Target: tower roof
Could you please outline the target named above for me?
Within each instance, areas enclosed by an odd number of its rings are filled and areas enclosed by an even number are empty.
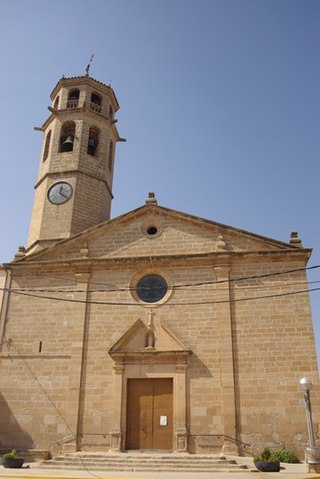
[[[81,84],[90,84],[97,89],[112,96],[117,110],[119,109],[119,104],[116,96],[114,91],[111,86],[105,84],[89,76],[86,75],[84,76],[66,77],[62,76],[55,86],[50,96],[51,99],[53,100],[57,93],[60,88],[64,86],[70,86],[74,85],[75,86]]]

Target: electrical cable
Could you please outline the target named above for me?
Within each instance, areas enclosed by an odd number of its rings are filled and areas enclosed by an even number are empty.
[[[43,386],[23,355],[22,355],[12,339],[8,339],[8,340],[4,338],[4,341],[0,344],[8,344],[10,348],[13,347],[21,360],[22,360],[30,374],[38,386],[50,403],[56,412],[58,416],[62,421],[65,425],[70,434],[74,437],[77,435],[73,432],[66,419],[58,408],[53,400],[49,394]],[[89,474],[93,477],[100,479],[102,479],[102,477],[96,474],[89,470],[87,466],[80,456],[79,459],[83,467],[86,471]]]
[[[24,363],[29,372],[50,403],[57,413],[59,418],[61,418],[66,427],[70,434],[75,435],[71,428],[67,422],[63,415],[58,408],[47,392],[39,381],[37,377],[27,362],[25,358],[20,352],[12,339],[8,339],[4,338],[4,340],[1,344],[8,344],[9,348],[13,347],[19,357]]]
[[[294,273],[296,272],[313,270],[319,268],[320,268],[320,265],[315,265],[309,267],[299,268],[271,273],[269,273],[258,275],[235,278],[226,279],[214,281],[206,281],[190,283],[183,283],[173,286],[173,289],[178,289],[186,287],[200,286],[225,283],[251,280],[264,278]],[[113,286],[113,289],[103,290],[99,291],[101,292],[105,291],[112,292],[131,291],[135,291],[136,287],[126,287],[124,288]],[[68,281],[72,281],[74,284],[74,279],[71,279],[63,277],[55,277],[53,278]],[[43,276],[51,278],[51,275],[44,275],[40,273],[33,276]],[[96,284],[100,286],[103,283],[91,283],[92,287]],[[80,292],[83,290],[76,290],[73,292]],[[156,290],[156,287],[152,288]],[[29,291],[32,289],[28,289]]]
[[[71,293],[82,293],[84,289],[68,289],[46,288],[15,288],[7,289],[7,291],[18,292],[38,292]],[[88,289],[87,292],[91,294],[95,293],[99,293],[124,292],[136,291],[136,288],[119,288],[114,290],[106,289]],[[270,289],[279,288],[278,284],[271,285],[261,284],[253,285],[241,287],[241,291],[245,290],[262,289]],[[320,280],[318,281],[309,281],[305,282],[299,281],[290,283],[290,286],[303,285],[319,284]],[[181,290],[180,285],[176,286],[175,285],[171,286],[168,286],[168,290],[173,291],[177,289]],[[155,287],[144,287],[143,290],[151,290],[162,289],[162,287]],[[214,291],[225,291],[229,289],[227,286],[223,288],[215,288]],[[199,291],[197,284],[194,288],[192,286],[188,287],[188,291],[192,290]],[[206,289],[202,288],[201,291],[211,291],[213,290],[208,288]],[[207,286],[211,286],[217,283],[213,283]],[[0,290],[4,291],[4,288],[0,288]]]
[[[316,291],[320,291],[320,288],[312,288],[314,289],[309,289],[269,295],[260,296],[245,298],[231,299],[227,300],[211,301],[183,302],[184,303],[175,302],[171,302],[161,305],[162,307],[175,306],[189,306],[196,305],[219,304],[232,303],[255,300],[263,299],[267,299],[281,297],[298,294],[308,293]],[[136,303],[108,301],[95,301],[81,300],[66,298],[61,298],[50,296],[43,296],[20,291],[11,290],[11,293],[36,298],[49,300],[56,301],[76,303],[98,305],[121,306],[140,306],[141,308],[141,303]],[[152,303],[146,303],[150,305],[154,303]]]

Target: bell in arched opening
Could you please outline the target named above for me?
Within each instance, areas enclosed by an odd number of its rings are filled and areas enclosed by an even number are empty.
[[[70,135],[63,141],[61,151],[66,152],[72,151],[73,149],[74,137]]]
[[[98,143],[96,139],[92,137],[89,137],[87,151],[87,153],[93,156],[95,155],[95,153]]]

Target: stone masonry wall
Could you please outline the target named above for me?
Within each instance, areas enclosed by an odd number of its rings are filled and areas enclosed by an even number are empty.
[[[187,373],[186,398],[189,442],[195,452],[217,452],[217,441],[228,436],[248,444],[255,450],[268,445],[291,447],[301,456],[307,441],[305,414],[299,403],[302,395],[297,384],[301,376],[308,375],[313,379],[314,422],[319,425],[319,391],[313,333],[308,296],[304,294],[287,294],[306,289],[305,272],[264,276],[305,267],[304,262],[288,255],[231,256],[223,262],[218,258],[157,259],[141,258],[136,263],[125,254],[126,260],[88,263],[75,262],[34,265],[13,265],[13,288],[29,288],[28,295],[11,293],[6,318],[0,364],[2,382],[1,393],[1,447],[23,447],[50,448],[58,441],[73,442],[76,448],[109,450],[110,434],[117,404],[121,404],[122,418],[126,416],[126,397],[114,397],[114,362],[108,352],[115,342],[139,319],[147,325],[150,306],[138,302],[130,292],[133,277],[139,273],[154,271],[170,278],[170,284],[176,286],[167,302],[159,306],[153,305],[155,327],[163,321],[192,352]],[[253,276],[262,276],[256,279],[243,279]]]

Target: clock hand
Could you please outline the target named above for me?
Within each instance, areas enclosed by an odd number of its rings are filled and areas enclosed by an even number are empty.
[[[60,196],[65,197],[63,198],[67,198],[66,194],[65,196],[63,192],[63,188],[61,185],[59,192]]]

